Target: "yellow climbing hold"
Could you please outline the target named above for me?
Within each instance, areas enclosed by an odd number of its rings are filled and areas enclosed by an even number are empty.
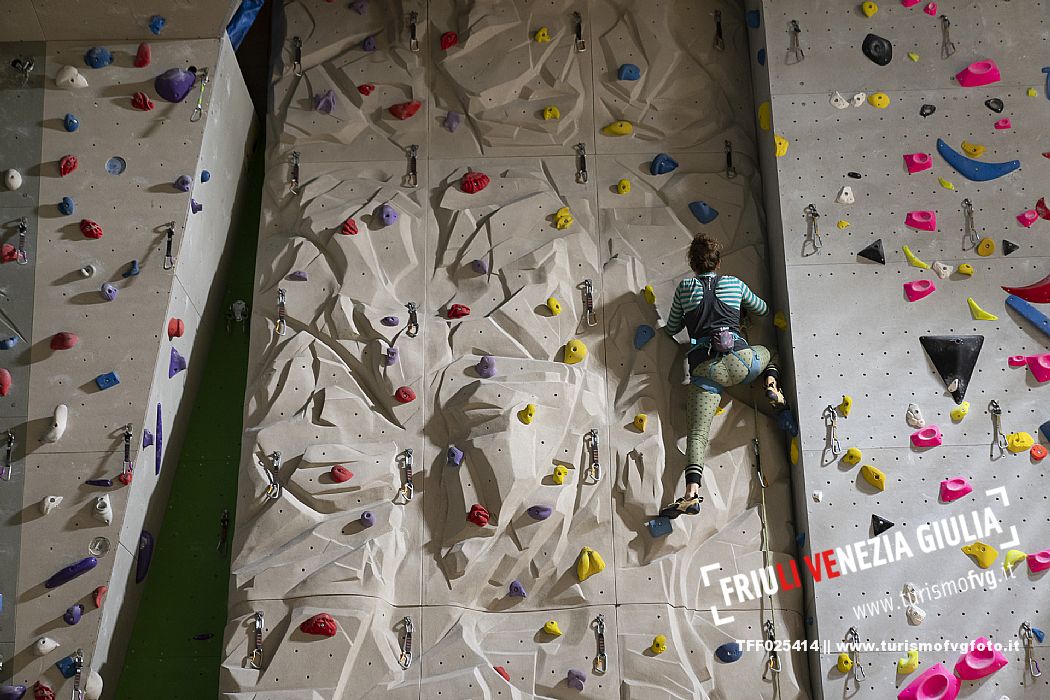
[[[977,254],[983,257],[987,257],[993,254],[995,250],[995,243],[993,239],[986,237],[980,239],[976,249]]]
[[[767,101],[760,104],[758,108],[758,122],[761,130],[765,131],[769,131],[771,127],[771,103]]]
[[[555,637],[560,636],[563,634],[558,624],[555,620],[550,620],[545,623],[543,627],[543,631],[548,634]]]
[[[552,478],[555,484],[559,485],[563,485],[568,474],[568,470],[564,465],[559,465],[555,467]]]
[[[536,412],[536,405],[529,403],[522,409],[517,414],[520,421],[524,424],[528,425],[532,423]]]
[[[861,10],[864,15],[869,18],[873,16],[877,13],[879,8],[875,2],[868,1],[861,4]]]
[[[1007,443],[1007,450],[1013,453],[1018,454],[1029,450],[1035,442],[1033,436],[1027,432],[1021,432],[1009,433],[1006,437]]]
[[[964,140],[961,145],[963,151],[969,156],[973,158],[979,158],[986,150],[985,146],[977,144],[972,144]]]
[[[588,547],[583,547],[579,555],[577,563],[577,575],[581,583],[591,576],[604,570],[605,564],[598,552]]]
[[[782,157],[786,155],[790,144],[789,140],[779,135],[775,135],[774,139],[775,143],[775,153],[777,157]]]
[[[560,303],[555,297],[549,297],[546,303],[547,307],[553,316],[557,316],[561,314],[562,308]]]
[[[917,670],[919,663],[919,658],[918,651],[914,649],[907,650],[907,656],[899,659],[897,663],[897,674],[909,674]]]
[[[838,655],[836,667],[839,672],[844,674],[849,673],[852,669],[854,664],[852,659],[848,653],[843,652]]]
[[[842,400],[837,407],[842,416],[848,418],[853,405],[853,398],[849,395],[843,395]]]
[[[993,321],[998,320],[998,316],[990,313],[982,309],[972,297],[968,297],[967,302],[969,306],[972,317],[975,320]]]
[[[942,187],[943,188],[954,191],[955,187],[953,183],[943,178],[939,178],[939,182]]]
[[[535,41],[539,43],[547,43],[551,41],[551,36],[548,28],[544,26],[540,28],[535,32],[534,37]]]
[[[950,417],[955,422],[960,422],[968,413],[970,408],[970,404],[968,401],[964,401],[955,408],[950,411]]]
[[[630,121],[620,120],[611,123],[601,129],[602,133],[608,136],[625,136],[633,133],[633,126]]]
[[[849,447],[841,460],[847,464],[852,465],[859,464],[862,458],[862,452],[860,449],[853,447]]]
[[[843,220],[839,220],[836,225],[841,230],[849,227],[850,225],[848,221]]]
[[[721,415],[725,413],[726,409],[725,407],[720,405],[716,410],[715,416],[716,415],[717,416]]]
[[[554,215],[556,227],[557,229],[562,230],[566,229],[574,223],[574,219],[568,207],[561,207]]]
[[[903,245],[902,250],[904,253],[909,264],[920,269],[930,269],[929,265],[914,255],[907,245]]]
[[[961,551],[966,554],[974,557],[979,567],[983,569],[989,568],[994,562],[998,556],[998,551],[992,546],[976,540],[974,543],[962,547]]]
[[[800,449],[798,437],[793,437],[790,443],[789,451],[790,453],[790,460],[793,465],[797,465],[800,457]]]
[[[773,325],[780,330],[787,330],[788,326],[788,322],[785,315],[782,311],[778,311],[774,313],[773,321]]]
[[[651,305],[656,303],[656,297],[655,292],[652,285],[645,285],[642,291],[644,300]]]
[[[647,414],[643,413],[638,413],[635,417],[633,421],[633,426],[640,432],[645,432],[647,425]]]
[[[886,93],[878,92],[868,96],[868,102],[874,107],[880,109],[884,109],[888,107],[891,101],[889,97]]]
[[[957,271],[961,274],[968,276],[972,276],[974,273],[974,269],[972,265],[968,263],[963,263],[958,266]]]
[[[907,55],[910,60],[914,62],[918,62],[920,58],[919,54],[915,52],[908,52]]]
[[[1004,556],[1003,568],[1009,574],[1015,566],[1022,561],[1026,560],[1027,556],[1025,552],[1014,549],[1009,549]]]
[[[544,109],[543,114],[544,120],[556,120],[560,118],[560,110],[555,106],[549,106]]]
[[[584,343],[580,340],[576,339],[572,339],[566,344],[564,352],[564,360],[566,364],[575,364],[580,362],[587,356],[587,349]]]
[[[1036,97],[1038,93],[1036,89],[1032,87],[1029,87],[1026,92],[1027,96],[1032,97]]]
[[[863,479],[872,486],[880,491],[884,490],[886,485],[886,476],[881,470],[871,465],[863,465],[860,473]]]
[[[627,179],[620,179],[617,184],[616,189],[617,193],[621,195],[625,195],[630,193],[631,189],[631,182]]]
[[[649,650],[655,655],[662,654],[667,649],[667,641],[665,635],[660,634],[655,636]]]

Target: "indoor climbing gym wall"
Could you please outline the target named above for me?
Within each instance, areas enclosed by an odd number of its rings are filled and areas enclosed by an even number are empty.
[[[801,639],[805,632],[800,589],[727,596],[724,582],[794,560],[799,534],[793,524],[786,440],[755,391],[726,395],[712,431],[701,516],[658,518],[659,509],[682,494],[685,433],[684,349],[661,331],[693,232],[703,230],[725,244],[724,266],[768,299],[770,290],[745,9],[739,2],[667,0],[432,2],[302,0],[275,8],[274,66],[240,481],[221,690],[226,698],[513,697],[731,698],[746,686],[753,697],[809,698],[807,661],[801,650],[772,653],[736,641]],[[750,323],[751,342],[777,344],[771,316]]]
[[[1043,477],[1050,429],[1044,383],[1050,379],[1047,248],[1050,214],[1044,197],[1050,174],[1047,46],[1050,24],[1046,2],[991,0],[978,2],[783,0],[763,3],[749,15],[756,94],[771,93],[758,107],[771,238],[786,266],[779,279],[786,292],[800,433],[792,448],[800,528],[808,533],[798,567],[810,578],[807,637],[827,641],[812,658],[811,677],[823,697],[1032,699],[1050,697],[1046,676],[1038,676],[1048,657],[1042,631],[1050,625],[1045,570],[1050,567],[1050,529]]]
[[[4,443],[0,448],[0,557],[0,698],[109,697],[121,668],[125,644],[156,540],[190,399],[198,382],[196,364],[216,319],[230,239],[229,234],[254,127],[253,111],[229,42],[222,36],[235,3],[202,11],[159,3],[5,2],[0,17],[0,145],[0,232],[0,368]]]

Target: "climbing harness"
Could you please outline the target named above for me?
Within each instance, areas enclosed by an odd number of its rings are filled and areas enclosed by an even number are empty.
[[[290,189],[290,192],[295,195],[299,195],[300,177],[300,153],[294,150],[291,154]]]
[[[865,674],[860,659],[859,634],[855,627],[850,627],[847,632],[843,640],[846,646],[848,655],[852,663],[851,671],[854,677],[855,685],[855,690],[859,690],[861,681],[865,680]],[[849,678],[847,674],[846,683],[846,690],[849,691]]]
[[[413,658],[412,649],[413,624],[410,617],[407,616],[402,619],[402,625],[404,629],[404,637],[400,647],[401,650],[398,658],[398,662],[402,669],[407,670],[411,665]]]
[[[585,321],[588,326],[592,327],[597,325],[597,320],[593,305],[593,285],[591,279],[585,279],[582,284],[583,297],[585,313]]]
[[[964,232],[966,237],[965,241],[968,243],[970,248],[976,248],[979,243],[979,237],[974,222],[972,204],[970,199],[966,198],[962,201],[962,206],[964,217]]]
[[[292,40],[294,54],[293,71],[296,77],[301,77],[303,74],[301,57],[302,49],[302,39],[298,36],[294,36]]]
[[[275,333],[280,336],[285,335],[287,331],[286,310],[285,306],[286,300],[286,291],[282,288],[278,288],[277,315],[277,321],[275,325]]]
[[[599,439],[597,427],[588,431],[585,436],[585,443],[587,446],[588,458],[589,462],[583,474],[585,479],[590,479],[596,484],[601,478],[601,469],[599,459]]]
[[[0,480],[10,481],[13,474],[13,466],[12,455],[16,442],[14,433],[9,429],[7,432],[5,456],[3,464],[0,468]]]
[[[207,68],[203,68],[199,70],[200,90],[197,102],[190,118],[190,122],[197,122],[202,118],[203,110],[203,105],[206,88],[210,79],[209,73]]]
[[[941,50],[942,59],[946,59],[953,55],[956,51],[955,45],[950,38],[950,29],[951,23],[947,15],[942,14],[939,17],[941,24],[942,35]]]
[[[717,50],[722,51],[726,50],[723,36],[722,19],[722,14],[720,10],[715,10],[713,14],[716,28],[714,45]]]
[[[725,140],[724,144],[726,160],[726,166],[725,173],[727,178],[730,179],[735,178],[737,172],[733,163],[733,157],[732,142],[729,140]]]
[[[125,424],[123,435],[124,447],[124,455],[122,469],[122,476],[128,479],[132,476],[134,467],[131,458],[131,443],[133,436],[132,423]]]
[[[269,456],[270,466],[261,460],[260,463],[269,482],[264,492],[265,497],[271,500],[276,500],[280,498],[283,490],[282,486],[278,480],[279,471],[282,465],[282,455],[280,451],[275,451]]]
[[[253,623],[254,631],[254,646],[247,658],[247,665],[251,668],[257,670],[261,670],[263,651],[264,615],[262,611],[255,611]]]
[[[575,52],[582,53],[587,51],[586,43],[583,37],[583,23],[581,14],[578,12],[573,12],[573,14],[575,25]]]
[[[223,509],[220,519],[220,532],[218,542],[216,549],[220,555],[225,555],[228,550],[228,538],[230,522],[230,515],[228,509]]]
[[[596,638],[597,652],[593,662],[593,672],[597,675],[602,675],[606,673],[607,669],[607,659],[605,643],[605,621],[603,613],[599,613],[593,621]]]
[[[804,217],[807,223],[807,229],[806,238],[803,245],[808,242],[812,247],[814,253],[822,248],[823,244],[819,231],[819,219],[820,215],[814,204],[808,204],[804,210]]]
[[[1025,652],[1025,656],[1030,674],[1035,678],[1041,676],[1041,670],[1036,658],[1034,645],[1035,641],[1035,637],[1032,626],[1025,620],[1020,627],[1019,633]]]
[[[841,453],[841,447],[837,433],[837,426],[838,414],[835,406],[829,404],[822,413],[822,417],[827,431],[827,447],[830,448],[832,455],[836,457]]]
[[[26,216],[19,219],[18,230],[19,240],[16,253],[16,263],[20,265],[24,265],[29,263],[28,255],[26,249],[28,229],[27,220]]]
[[[417,37],[418,14],[415,10],[409,13],[410,40],[409,45],[410,51],[415,52],[419,52],[419,43]]]
[[[794,63],[798,63],[804,60],[804,53],[800,43],[800,38],[801,29],[797,20],[791,20],[789,24],[789,46],[787,52],[788,59],[794,54]],[[786,60],[786,63],[791,64],[790,60]]]
[[[418,145],[412,144],[407,147],[406,152],[408,163],[407,173],[403,179],[403,186],[413,188],[417,187],[418,178],[417,177],[417,165]]]
[[[1007,444],[1006,436],[1002,429],[1001,418],[1002,410],[997,401],[993,399],[989,404],[988,411],[991,416],[993,429],[992,443],[990,447],[990,459],[994,460],[1005,455]],[[999,453],[997,458],[996,453],[997,447]]]
[[[35,69],[35,61],[30,57],[20,59],[16,58],[11,61],[11,67],[22,75],[22,85],[24,86],[29,82],[30,73]]]
[[[578,184],[585,184],[588,180],[588,175],[586,159],[586,148],[584,143],[579,143],[574,146],[574,148],[577,158],[577,169],[575,177]]]
[[[173,240],[176,228],[176,221],[169,221],[166,225],[166,247],[163,265],[163,269],[168,270],[174,269],[175,259],[173,255]]]
[[[406,504],[412,500],[414,495],[413,473],[414,461],[414,450],[411,448],[406,448],[403,453],[404,469],[405,475],[404,482],[395,499],[395,502]]]
[[[84,653],[82,649],[78,649],[73,656],[73,667],[74,671],[73,682],[72,700],[84,700],[84,692],[81,688],[82,677],[84,661]]]
[[[419,328],[417,310],[417,305],[413,302],[409,302],[405,305],[408,312],[408,321],[406,325],[405,333],[407,337],[413,338],[417,336]]]

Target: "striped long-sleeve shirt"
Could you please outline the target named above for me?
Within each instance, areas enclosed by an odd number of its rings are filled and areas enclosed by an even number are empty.
[[[668,320],[665,326],[666,332],[673,336],[683,329],[685,313],[700,307],[703,299],[703,287],[698,277],[689,277],[679,283],[674,295]],[[744,282],[731,275],[726,275],[721,278],[715,291],[717,298],[733,308],[744,308],[755,315],[762,316],[768,314],[768,307],[765,301],[752,292]],[[700,276],[715,276],[713,272]]]

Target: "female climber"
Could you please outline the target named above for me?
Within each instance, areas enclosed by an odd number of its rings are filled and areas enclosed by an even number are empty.
[[[699,514],[702,498],[699,494],[711,423],[720,403],[723,387],[751,383],[758,375],[763,377],[766,397],[775,411],[786,408],[785,400],[777,381],[779,375],[767,348],[760,345],[749,345],[740,332],[741,308],[761,317],[768,313],[768,305],[741,280],[731,275],[719,275],[721,244],[702,233],[693,238],[688,251],[688,262],[695,275],[681,281],[675,292],[665,330],[672,337],[684,328],[690,333],[691,347],[687,354],[690,382],[687,391],[687,413],[688,427],[685,477],[686,493],[660,512],[663,517],[674,518],[683,513]]]

